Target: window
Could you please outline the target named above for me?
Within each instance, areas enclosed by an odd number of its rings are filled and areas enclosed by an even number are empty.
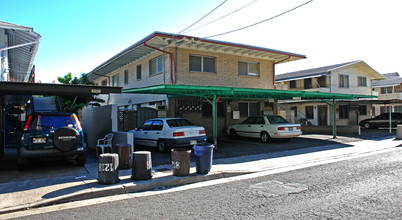
[[[290,88],[296,88],[296,80],[293,80],[289,82]]]
[[[136,73],[137,77],[136,75],[137,81],[141,80],[142,73],[141,72],[141,68],[142,70],[141,65],[137,65],[136,69]]]
[[[365,77],[358,76],[358,86],[365,87],[367,87],[367,78]]]
[[[326,76],[324,75],[322,76],[321,76],[317,78],[317,82],[320,88],[325,88],[326,86]]]
[[[381,87],[381,94],[386,94],[393,93],[393,87]]]
[[[190,55],[190,71],[203,72],[215,73],[215,59],[214,57],[198,56]]]
[[[340,74],[339,77],[339,87],[342,88],[349,88],[349,77],[348,75],[344,75]]]
[[[102,79],[101,85],[103,86],[107,86],[107,79],[103,80]]]
[[[306,106],[305,109],[305,115],[306,119],[314,119],[314,113],[313,108],[314,110],[313,106]]]
[[[159,56],[155,58],[150,60],[149,63],[149,70],[150,70],[149,72],[150,76],[155,75],[161,73],[162,73],[162,56]]]
[[[304,79],[304,89],[311,89],[312,87],[312,79],[310,78],[306,78],[308,79]]]
[[[240,112],[240,116],[243,117],[254,115],[259,115],[260,109],[260,104],[258,103],[254,103],[242,102],[238,104],[238,107]]]
[[[152,125],[150,129],[151,130],[162,130],[163,126],[163,121],[159,120],[155,120]]]
[[[213,111],[212,106],[210,102],[202,102],[202,116],[205,117],[212,117],[213,113]],[[217,116],[220,117],[224,117],[224,106],[223,102],[217,102]]]
[[[112,86],[119,86],[119,74],[115,74],[117,75],[112,76]]]
[[[340,105],[339,108],[339,119],[348,119],[349,117],[349,106],[347,105]]]
[[[239,61],[238,64],[238,74],[242,76],[259,76],[259,63],[255,62],[247,62]]]
[[[292,106],[294,107],[290,107],[290,110],[294,112],[294,116],[297,117],[297,106]]]
[[[129,74],[128,70],[125,70],[124,73],[124,83],[127,84],[128,84],[129,80]]]
[[[365,105],[360,105],[359,108],[359,115],[367,115],[367,106]]]

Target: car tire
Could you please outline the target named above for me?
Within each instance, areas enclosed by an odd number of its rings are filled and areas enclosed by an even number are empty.
[[[230,137],[235,138],[239,137],[238,136],[238,135],[235,129],[231,129],[230,132]]]
[[[79,132],[76,130],[72,128],[66,127],[62,127],[55,131],[53,139],[55,145],[58,150],[65,152],[67,152],[75,150],[79,144]]]
[[[166,144],[163,140],[159,140],[157,144],[157,148],[159,152],[164,153],[168,151],[168,148]]]
[[[363,124],[363,126],[365,129],[369,129],[372,128],[371,124],[367,122]]]
[[[78,159],[75,159],[77,167],[78,166],[83,167],[85,165],[86,161],[86,155],[84,154],[80,154],[77,158]]]
[[[267,133],[269,132],[263,131],[260,136],[260,140],[264,143],[266,143],[270,141],[271,139],[270,135]]]

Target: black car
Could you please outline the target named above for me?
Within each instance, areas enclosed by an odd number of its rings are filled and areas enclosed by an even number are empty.
[[[372,128],[385,127],[389,127],[389,113],[383,113],[385,114],[381,114],[373,118],[365,119],[359,122],[359,126],[363,127],[367,129]],[[391,126],[394,127],[398,124],[402,123],[402,113],[391,113]]]
[[[84,134],[80,122],[75,114],[60,112],[45,112],[39,113],[37,112],[30,115],[27,119],[20,139],[20,143],[18,146],[18,169],[25,169],[27,160],[38,159],[42,159],[63,158],[75,160],[78,166],[84,166],[86,159],[86,145],[84,141]]]

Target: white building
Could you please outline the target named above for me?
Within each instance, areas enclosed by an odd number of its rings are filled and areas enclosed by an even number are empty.
[[[305,70],[282,74],[276,76],[277,89],[293,90],[314,91],[334,93],[369,95],[377,96],[378,92],[372,90],[372,84],[373,80],[379,80],[385,78],[362,60],[338,64]],[[280,101],[279,106],[286,118],[293,122],[307,121],[313,125],[332,125],[332,108],[326,99],[320,101]],[[372,113],[372,103],[361,101],[341,101],[336,103],[336,117],[338,125],[357,125],[357,122],[365,118],[371,117]]]

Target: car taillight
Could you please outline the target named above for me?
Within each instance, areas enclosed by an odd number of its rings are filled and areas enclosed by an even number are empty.
[[[174,132],[173,134],[173,138],[174,137],[184,136],[184,132]]]
[[[27,131],[29,127],[30,123],[32,119],[32,115],[30,115],[27,120],[24,126],[24,131]]]
[[[82,130],[82,128],[78,118],[75,114],[73,114],[69,117],[73,118],[73,119],[75,122],[78,130]]]
[[[297,129],[301,130],[301,126],[298,126]]]
[[[201,130],[200,129],[199,134],[206,134],[206,131],[205,130]]]
[[[283,127],[278,127],[277,130],[285,130],[285,128]]]

